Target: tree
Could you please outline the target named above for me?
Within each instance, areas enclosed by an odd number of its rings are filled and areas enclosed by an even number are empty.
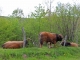
[[[51,12],[52,9],[52,4],[54,0],[46,0],[45,5],[46,3],[48,14],[49,18],[51,15],[52,10]],[[51,18],[47,19],[50,20],[50,19]]]
[[[30,12],[32,13],[27,17],[34,19],[36,21],[32,23],[32,27],[34,32],[37,33],[35,31],[37,28],[37,32],[38,34],[41,30],[41,28],[42,18],[43,20],[47,13],[45,10],[45,7],[40,4],[39,5],[34,7],[35,8],[34,12]],[[36,46],[36,42],[38,43],[36,40],[35,42],[36,38],[35,37],[34,42]],[[37,25],[37,27],[34,26]],[[34,36],[37,34],[33,35]],[[36,23],[36,24],[35,25],[35,23]]]
[[[72,7],[72,5],[68,3],[66,4],[62,4],[60,2],[56,8],[55,12],[57,16],[56,26],[57,24],[56,28],[57,26],[58,29],[64,36],[67,35],[67,39],[71,41],[74,41],[74,38],[77,34],[75,36],[76,30],[78,27],[77,25],[79,21],[80,16],[79,18],[80,14],[80,6],[78,5],[73,5]]]
[[[14,10],[12,14],[13,17],[23,17],[24,15],[23,10],[18,8]]]
[[[52,31],[52,27],[51,22],[52,21],[51,16],[52,10],[51,12],[52,8],[52,4],[54,0],[46,0],[45,5],[46,3],[47,9],[48,14],[47,12],[48,16],[47,20],[48,19],[49,20],[50,30],[51,31]]]
[[[39,6],[35,6],[35,11],[33,13],[32,11],[30,17],[33,18],[41,18],[45,17],[46,13],[44,8],[43,5],[42,7],[40,3]]]

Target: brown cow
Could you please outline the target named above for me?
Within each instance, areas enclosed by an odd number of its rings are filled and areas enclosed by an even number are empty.
[[[49,41],[50,45],[49,43],[49,48],[51,48],[51,43],[52,45],[53,43],[55,48],[55,44],[59,41],[62,41],[63,37],[61,34],[57,34],[48,32],[42,32],[39,34],[40,46],[41,48],[44,42],[48,43]]]
[[[65,46],[76,47],[78,47],[78,44],[77,43],[69,42],[65,42]],[[63,46],[64,46],[64,41],[60,44]]]
[[[20,44],[22,46],[23,45],[23,41],[8,41],[3,44],[9,44],[13,43]]]
[[[7,43],[3,45],[3,48],[10,49],[12,49],[21,48],[21,47],[19,43]]]
[[[2,46],[4,48],[11,48],[9,49],[21,48],[23,45],[23,41],[7,41],[9,42],[5,42]],[[26,43],[27,44],[28,44],[27,40]]]
[[[78,47],[78,44],[76,43],[72,42],[70,43],[72,47]]]

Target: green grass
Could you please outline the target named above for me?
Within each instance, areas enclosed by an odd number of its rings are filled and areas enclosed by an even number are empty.
[[[39,48],[37,47],[30,47],[32,48],[28,48],[14,49],[2,49],[1,47],[0,52],[0,60],[80,60],[80,48],[69,47],[65,47],[51,48],[50,49],[46,47]]]

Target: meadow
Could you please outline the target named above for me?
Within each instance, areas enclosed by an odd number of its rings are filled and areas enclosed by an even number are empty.
[[[79,47],[75,48],[77,47],[62,47],[50,48],[50,49],[47,47],[41,47],[43,48],[35,47],[29,47],[27,48],[13,49],[4,49],[0,48],[0,60],[80,60],[80,49]]]
[[[73,47],[58,47],[49,49],[48,47],[44,47],[40,48],[38,47],[39,43],[39,38],[38,40],[39,34],[40,32],[45,31],[51,32],[59,34],[62,34],[64,37],[67,36],[67,41],[79,43],[77,44],[80,44],[80,24],[79,26],[80,22],[80,4],[79,6],[75,5],[71,6],[70,4],[58,4],[58,6],[56,6],[56,8],[54,12],[51,12],[51,16],[47,16],[49,13],[42,8],[42,6],[37,7],[37,9],[33,12],[31,16],[27,18],[20,18],[20,19],[17,17],[11,17],[13,16],[8,17],[0,16],[0,46],[1,48],[3,44],[7,41],[14,40],[19,41],[17,40],[21,41],[20,40],[22,41],[23,39],[23,35],[22,28],[23,26],[25,31],[26,37],[26,39],[30,38],[31,40],[29,42],[29,47],[17,49],[6,49],[0,48],[0,60],[80,60],[80,47],[77,48]],[[33,43],[35,44],[32,44]]]

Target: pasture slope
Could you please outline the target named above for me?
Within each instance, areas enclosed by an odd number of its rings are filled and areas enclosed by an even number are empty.
[[[80,60],[80,47],[77,48],[73,47],[64,47],[50,48],[50,49],[46,47],[39,48],[37,47],[32,47],[30,48],[29,46],[28,48],[14,49],[4,49],[0,48],[0,60]]]

